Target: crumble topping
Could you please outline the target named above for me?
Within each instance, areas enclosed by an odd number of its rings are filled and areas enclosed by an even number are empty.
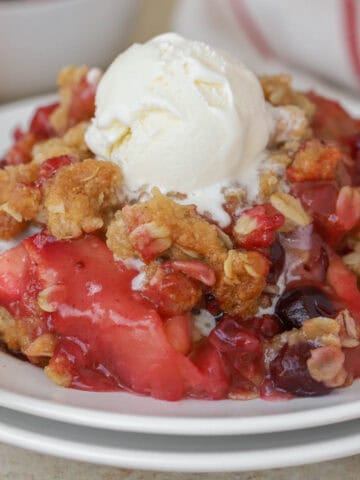
[[[94,159],[87,159],[79,163],[75,163],[61,168],[46,188],[44,198],[44,206],[46,214],[47,227],[52,235],[59,239],[66,239],[77,238],[83,233],[90,233],[103,228],[108,222],[119,203],[117,191],[121,178],[121,172],[117,166],[108,162],[101,162]]]
[[[49,243],[66,248],[76,242],[96,242],[90,248],[105,248],[109,257],[103,268],[114,262],[113,276],[123,269],[133,272],[128,287],[137,300],[155,308],[163,320],[161,329],[155,319],[146,333],[150,346],[162,342],[156,354],[168,352],[170,347],[185,361],[167,377],[166,384],[180,372],[192,372],[196,386],[165,394],[153,392],[149,386],[134,386],[123,371],[120,377],[126,388],[147,394],[174,399],[189,395],[211,398],[245,399],[281,395],[313,395],[329,393],[331,389],[349,385],[359,373],[349,351],[356,355],[360,343],[359,322],[360,296],[358,285],[360,274],[360,198],[358,169],[360,124],[339,107],[313,93],[305,94],[294,91],[287,75],[260,78],[265,97],[279,120],[269,143],[267,155],[260,167],[256,197],[251,199],[244,188],[224,188],[224,210],[230,221],[223,229],[209,216],[175,194],[164,194],[157,188],[139,198],[127,199],[121,169],[113,163],[97,159],[87,147],[84,136],[94,112],[94,96],[102,72],[85,67],[68,67],[59,75],[60,103],[41,109],[27,132],[16,131],[14,144],[5,157],[0,170],[0,239],[13,239],[32,224],[44,229],[32,246],[30,241],[17,253],[21,266],[0,258],[0,298],[7,268],[17,268],[15,278],[22,278],[22,269],[34,251]],[[33,363],[45,368],[46,375],[57,385],[76,386],[78,372],[64,354],[63,333],[45,330],[44,321],[57,312],[68,289],[52,280],[50,284],[36,292],[36,299],[26,289],[26,309],[13,310],[15,290],[4,292],[4,306],[0,305],[0,338],[9,350],[22,353]],[[87,297],[95,298],[106,293],[101,284],[92,280],[85,283]],[[199,375],[208,370],[218,372],[201,383]],[[120,380],[113,380],[111,371],[106,381],[120,388]],[[148,357],[162,363],[165,357],[158,358],[152,349]],[[104,347],[110,357],[111,341]],[[92,326],[96,329],[101,307]],[[84,265],[75,262],[81,272]]]

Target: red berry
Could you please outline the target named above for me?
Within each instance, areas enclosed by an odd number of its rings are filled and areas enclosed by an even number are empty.
[[[302,285],[285,291],[280,297],[276,304],[275,312],[286,330],[290,330],[294,328],[300,328],[305,320],[317,317],[331,317],[337,312],[332,303],[325,293],[319,288],[314,286]]]
[[[191,278],[200,282],[207,286],[214,286],[216,279],[214,270],[207,264],[203,262],[194,260],[189,261],[171,260],[162,264],[162,268],[167,268],[168,265],[171,270],[179,271],[185,274]]]
[[[327,274],[327,280],[329,284],[333,289],[337,296],[351,312],[354,317],[360,321],[360,291],[358,287],[357,278],[344,264],[340,257],[333,255],[330,262]]]
[[[343,226],[346,231],[348,231],[355,227],[360,221],[360,189],[348,186],[341,187],[336,204],[336,215],[340,224]]]
[[[274,336],[282,332],[283,331],[283,327],[278,317],[274,315],[266,314],[252,319],[251,318],[248,322],[252,327],[256,333],[256,334],[261,336],[267,339],[271,339]]]
[[[253,331],[243,326],[236,320],[230,317],[224,317],[211,333],[209,337],[210,342],[222,356],[226,368],[231,378],[232,385],[236,392],[237,386],[241,385],[245,388],[246,383],[249,387],[249,392],[254,393],[252,388],[262,382],[264,373],[263,362],[263,349],[261,341]]]
[[[270,204],[263,204],[244,211],[236,222],[233,232],[238,245],[247,248],[261,248],[269,246],[274,242],[276,232],[283,224],[285,220],[284,216],[280,213]]]
[[[19,140],[24,137],[25,133],[20,127],[16,127],[14,131],[13,132],[13,138],[15,141],[15,142]]]
[[[33,134],[39,139],[43,139],[48,138],[54,135],[54,130],[50,122],[50,118],[52,114],[59,104],[55,103],[50,105],[38,108],[35,113],[31,121],[29,131]]]
[[[307,211],[311,214],[314,219],[314,224],[317,230],[330,246],[336,247],[343,237],[347,230],[345,226],[340,220],[337,214],[337,205],[339,190],[337,186],[332,182],[306,182],[293,185],[292,193],[299,198]]]
[[[274,285],[276,284],[283,270],[285,262],[285,252],[283,247],[279,241],[275,240],[269,248],[268,257],[271,263],[270,269],[269,273],[267,277],[267,283]]]
[[[311,126],[314,132],[315,136],[323,140],[330,141],[335,141],[339,143],[346,149],[348,149],[348,138],[353,135],[356,135],[360,130],[360,122],[349,115],[339,103],[319,95],[314,92],[309,92],[308,95],[309,99],[315,104],[316,108],[312,121]]]
[[[302,144],[296,153],[293,162],[286,172],[288,179],[293,182],[316,181],[331,181],[336,179],[337,173],[340,163],[344,156],[344,153],[336,147],[332,145],[327,145],[321,142],[317,139],[312,139]]]
[[[72,93],[70,105],[68,115],[69,120],[68,127],[70,127],[82,121],[89,120],[94,116],[95,110],[95,97],[97,86],[97,84],[89,83],[85,75],[78,83],[74,85]]]
[[[312,378],[307,367],[307,360],[310,358],[312,346],[304,342],[296,344],[292,345],[285,344],[275,359],[270,363],[270,374],[275,386],[278,390],[298,396],[304,397],[324,395],[332,391],[322,383],[317,381]]]
[[[31,160],[31,152],[33,147],[37,140],[36,136],[30,132],[23,135],[21,135],[9,150],[6,155],[5,158],[6,165],[17,165],[29,163]]]

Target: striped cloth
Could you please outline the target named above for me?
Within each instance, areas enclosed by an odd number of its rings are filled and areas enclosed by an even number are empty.
[[[325,84],[338,86],[342,90],[352,90],[354,96],[359,98],[360,90],[360,0],[179,0],[173,18],[173,29],[186,36],[196,39],[202,40],[230,51],[259,73],[272,73],[282,71],[288,71],[298,78]]]

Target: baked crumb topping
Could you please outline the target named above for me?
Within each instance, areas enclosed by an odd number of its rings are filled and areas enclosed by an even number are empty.
[[[224,207],[232,220],[227,228],[222,229],[193,205],[183,205],[175,195],[165,195],[154,187],[150,195],[129,200],[124,190],[121,169],[112,163],[95,158],[83,139],[94,112],[94,99],[98,79],[90,82],[87,67],[66,67],[58,76],[60,103],[39,109],[27,132],[15,131],[14,144],[5,157],[0,170],[0,239],[14,239],[32,223],[44,229],[34,241],[18,247],[15,279],[25,275],[27,304],[14,308],[17,289],[2,286],[2,272],[10,268],[11,260],[0,259],[0,338],[10,351],[21,352],[33,363],[44,367],[49,378],[59,385],[73,387],[79,373],[63,352],[63,333],[44,328],[44,320],[56,312],[67,290],[60,281],[37,291],[36,299],[31,297],[29,284],[34,280],[22,271],[30,261],[32,273],[41,258],[42,245],[58,245],[65,250],[70,244],[108,255],[105,269],[113,261],[113,277],[127,265],[134,265],[131,281],[136,301],[152,305],[163,319],[162,328],[154,318],[147,334],[152,342],[146,343],[150,357],[160,362],[174,349],[179,367],[168,376],[195,375],[181,391],[167,395],[172,399],[190,395],[198,397],[248,399],[281,395],[312,395],[328,393],[331,389],[351,384],[360,371],[356,369],[349,351],[356,352],[360,344],[360,121],[354,120],[337,104],[313,93],[306,94],[294,91],[289,76],[260,77],[265,98],[280,117],[259,173],[259,196],[250,202],[244,190],[233,188],[224,192]],[[192,318],[203,310],[216,327],[206,336]],[[121,380],[126,388],[153,395],[150,386],[135,388],[122,371]],[[102,286],[88,281],[86,295],[90,297],[101,291]],[[164,356],[159,360],[149,346],[158,343]],[[200,382],[200,371],[215,372]],[[105,344],[110,358],[111,343]],[[43,281],[44,271],[35,273]],[[81,262],[74,265],[82,272]]]

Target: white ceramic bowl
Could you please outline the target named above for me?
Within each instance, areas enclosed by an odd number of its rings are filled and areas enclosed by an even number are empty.
[[[134,0],[3,0],[0,3],[0,103],[21,97],[49,91],[54,89],[57,73],[65,64],[86,64],[94,66],[106,66],[126,46],[134,24],[139,2]]]

